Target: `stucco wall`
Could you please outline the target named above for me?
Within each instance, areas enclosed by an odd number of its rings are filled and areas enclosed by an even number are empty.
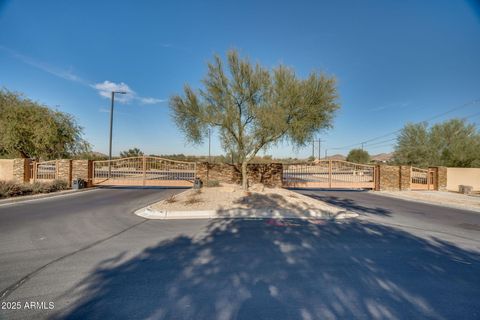
[[[472,186],[474,191],[480,191],[480,168],[447,168],[447,190],[452,191],[458,191],[458,185],[467,185]]]
[[[14,163],[14,159],[0,159],[0,180],[6,181],[13,180],[13,173]]]

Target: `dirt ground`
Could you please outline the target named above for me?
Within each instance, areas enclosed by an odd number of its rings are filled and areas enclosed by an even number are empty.
[[[342,212],[341,209],[323,202],[289,190],[280,188],[265,188],[260,185],[253,185],[248,192],[243,191],[240,186],[231,184],[223,184],[218,187],[203,188],[199,190],[192,189],[152,205],[152,209],[157,210],[177,211],[214,210],[246,209],[287,210],[298,212],[313,210],[317,210],[334,213]]]
[[[374,193],[409,200],[424,202],[432,204],[436,204],[449,206],[472,210],[480,212],[480,195],[466,195],[453,192],[441,191],[383,191]]]

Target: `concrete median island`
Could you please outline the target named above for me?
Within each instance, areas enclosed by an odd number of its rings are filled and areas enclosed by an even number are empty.
[[[289,218],[312,219],[342,219],[356,217],[356,213],[348,212],[341,208],[336,207],[287,189],[279,188],[267,188],[259,184],[252,186],[248,192],[242,190],[240,186],[232,184],[223,184],[218,187],[191,189],[136,211],[135,214],[148,219],[200,219],[223,218]]]

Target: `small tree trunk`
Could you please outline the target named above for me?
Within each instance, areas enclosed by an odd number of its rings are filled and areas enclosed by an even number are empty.
[[[247,161],[243,161],[242,164],[242,187],[244,190],[248,190],[247,167],[248,162]]]

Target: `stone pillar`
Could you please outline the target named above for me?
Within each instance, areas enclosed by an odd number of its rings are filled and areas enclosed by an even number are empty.
[[[30,177],[30,159],[16,158],[18,159],[13,159],[13,181],[19,183],[24,183],[29,181]]]
[[[57,179],[60,180],[66,181],[69,187],[71,187],[72,173],[72,160],[68,159],[61,159],[56,161]]]
[[[378,174],[377,191],[400,191],[400,166],[378,165]]]
[[[239,170],[234,165],[222,163],[212,163],[203,162],[197,163],[196,170],[196,176],[198,177],[206,184],[208,180],[214,180],[225,183],[232,183],[241,184],[241,175]],[[249,184],[261,183],[270,187],[282,187],[283,165],[280,163],[271,163],[259,164],[253,163],[247,165],[247,176]]]
[[[429,170],[433,171],[433,176],[434,180],[433,182],[434,186],[434,190],[441,191],[446,191],[447,183],[447,167],[437,166],[439,167],[429,167]]]
[[[411,166],[405,166],[403,165],[399,167],[400,169],[400,190],[404,191],[407,190],[411,190]]]
[[[196,177],[197,177],[204,183],[206,183],[207,179],[208,171],[208,163],[206,162],[200,162],[196,163]]]
[[[247,165],[247,173],[249,184],[260,183],[268,187],[281,187],[283,182],[283,164],[279,163],[267,163],[257,164],[253,163]]]
[[[72,160],[72,179],[76,179],[78,178],[83,180],[87,182],[87,187],[88,187],[92,186],[93,170],[93,164],[92,160]]]

